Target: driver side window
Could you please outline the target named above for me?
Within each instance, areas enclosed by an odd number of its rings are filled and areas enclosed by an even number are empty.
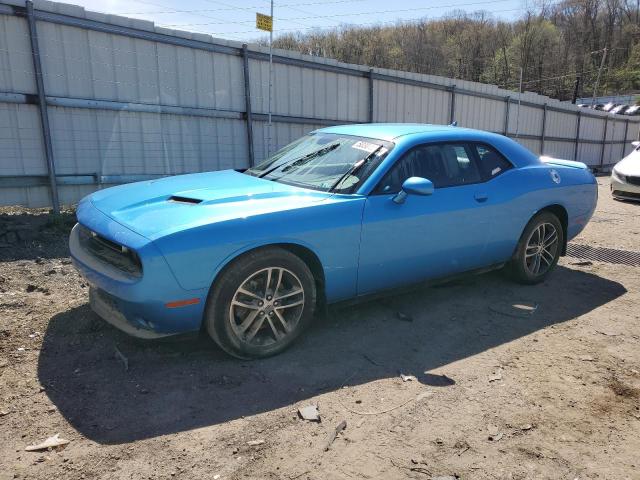
[[[481,182],[482,177],[470,151],[466,144],[445,143],[447,144],[428,144],[415,147],[408,152],[394,164],[390,171],[386,174],[376,188],[373,194],[391,194],[399,192],[404,181],[412,176],[425,178],[431,180],[436,188],[442,188]]]

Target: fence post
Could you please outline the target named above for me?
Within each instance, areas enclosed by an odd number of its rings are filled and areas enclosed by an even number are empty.
[[[545,141],[546,127],[547,107],[547,103],[544,103],[543,108],[542,124],[541,131],[541,155],[544,155]]]
[[[504,125],[502,128],[503,135],[506,137],[509,136],[509,110],[511,107],[511,97],[508,96],[504,98]]]
[[[374,85],[373,68],[370,68],[368,78],[368,122],[373,124],[374,98]]]
[[[510,101],[511,97],[507,96],[506,98],[505,96],[505,111],[504,122],[503,131],[505,136],[508,136],[508,126],[509,122],[510,106]]]
[[[243,68],[245,99],[245,115],[247,134],[249,161],[250,168],[255,165],[255,160],[253,136],[253,128],[250,87],[249,66],[249,61],[247,44],[243,44],[242,48]]]
[[[626,148],[628,131],[629,123],[629,119],[626,119],[625,122],[625,128],[622,146],[622,151],[621,158],[623,158],[625,153]]]
[[[455,120],[455,98],[456,100],[455,93],[456,85],[452,85],[450,88],[451,97],[450,100],[450,107],[449,122],[450,124],[454,122]]]
[[[600,166],[601,168],[604,164],[604,156],[606,144],[606,140],[608,123],[608,114],[605,118],[604,130],[603,133],[602,142],[601,155],[600,162]]]
[[[60,210],[57,183],[56,179],[54,158],[50,130],[42,70],[33,4],[32,0],[27,0],[26,4],[27,20],[31,46],[31,50],[35,76],[40,117],[46,159],[49,179],[53,212],[57,214]]]
[[[575,133],[574,154],[574,160],[578,160],[578,152],[580,136],[581,117],[581,113],[579,110],[577,113],[576,133]]]

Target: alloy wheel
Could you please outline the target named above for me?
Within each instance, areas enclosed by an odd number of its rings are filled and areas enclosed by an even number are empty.
[[[305,301],[303,285],[294,273],[287,269],[279,267],[269,267],[257,271],[244,280],[237,289],[230,304],[229,315],[233,331],[240,341],[255,346],[267,346],[282,341],[295,329],[302,315]]]
[[[531,233],[527,241],[524,260],[527,271],[534,276],[540,276],[545,274],[552,266],[555,260],[559,246],[559,237],[555,226],[550,223],[541,223]]]

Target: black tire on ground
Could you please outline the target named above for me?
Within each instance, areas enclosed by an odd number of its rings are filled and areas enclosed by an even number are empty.
[[[208,295],[204,321],[207,331],[213,340],[227,353],[240,359],[263,358],[282,352],[302,333],[312,320],[316,305],[316,287],[313,275],[306,263],[289,251],[278,247],[265,247],[247,253],[232,261],[219,275]],[[253,295],[240,293],[238,298],[238,289],[243,285],[256,287]],[[279,320],[288,316],[298,320],[289,324]],[[255,312],[259,316],[252,320],[248,316]],[[304,291],[300,294],[290,295],[300,288]],[[301,303],[292,307],[284,306],[288,303]],[[248,326],[243,333],[244,319]],[[250,333],[255,333],[252,338],[247,340]],[[250,308],[239,306],[249,304]],[[284,273],[277,279],[280,271]],[[284,296],[278,303],[277,298]],[[266,300],[270,291],[271,296]],[[257,328],[257,333],[252,332]]]
[[[506,269],[512,279],[519,283],[526,284],[536,284],[542,282],[553,271],[561,254],[564,243],[564,233],[561,223],[556,215],[546,210],[535,215],[529,222],[525,228],[513,256]],[[536,255],[539,259],[539,270],[536,274]],[[546,245],[543,252],[538,246],[542,243]]]

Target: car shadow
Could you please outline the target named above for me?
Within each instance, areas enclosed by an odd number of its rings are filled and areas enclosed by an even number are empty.
[[[338,390],[345,385],[358,385],[385,378],[398,378],[399,372],[414,376],[429,388],[446,388],[456,382],[446,374],[446,365],[585,314],[623,295],[626,291],[622,285],[590,273],[559,266],[549,280],[539,286],[520,286],[505,280],[499,272],[469,278],[442,288],[427,288],[352,307],[331,310],[326,319],[319,320],[292,348],[280,355],[259,361],[240,361],[225,355],[205,336],[187,340],[143,342],[125,336],[100,320],[84,305],[57,315],[50,320],[39,359],[38,377],[50,399],[70,424],[86,437],[99,443],[116,444],[208,426],[292,405],[322,393]],[[503,306],[515,302],[528,302],[539,306],[531,315],[510,315]]]

